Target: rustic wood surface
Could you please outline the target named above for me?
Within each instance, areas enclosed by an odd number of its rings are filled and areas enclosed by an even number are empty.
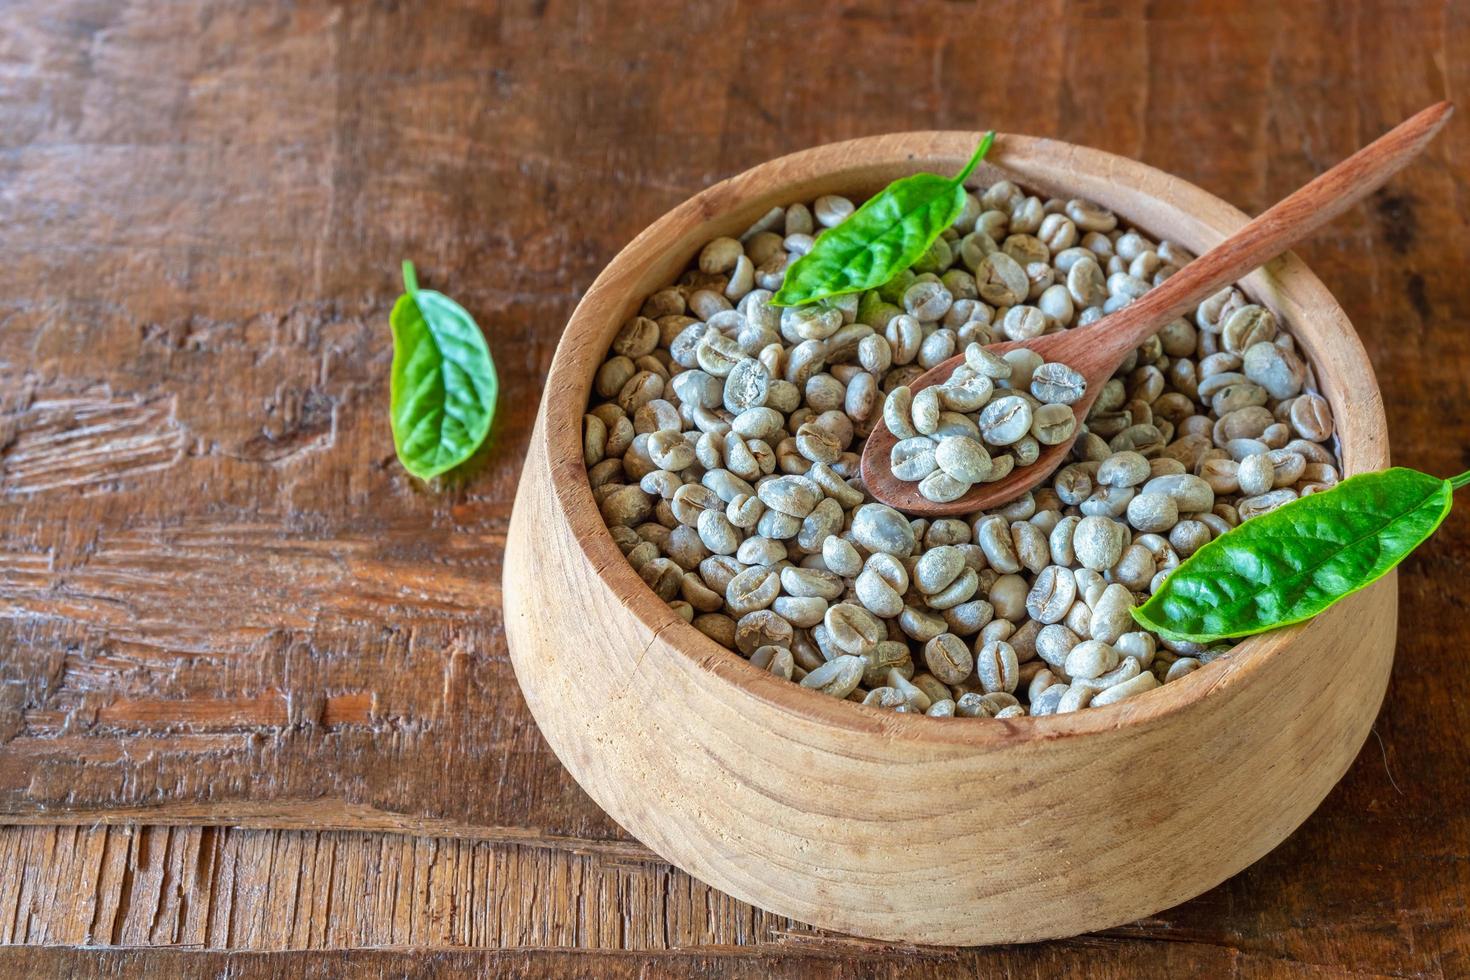
[[[0,974],[367,975],[943,975],[959,968],[1043,976],[1085,964],[1099,975],[1463,976],[1470,972],[1470,810],[1464,646],[1470,521],[1459,515],[1402,570],[1400,654],[1375,737],[1317,814],[1279,849],[1220,888],[1151,920],[1066,943],[984,951],[904,950],[822,934],[736,903],[650,858],[576,788],[544,746],[515,690],[499,621],[500,547],[540,385],[565,317],[602,265],[645,224],[700,187],[785,151],[849,136],[914,128],[998,129],[1049,135],[1137,157],[1256,212],[1417,108],[1470,91],[1470,7],[1454,3],[1021,2],[797,3],[365,3],[144,0],[18,0],[0,9],[0,454],[0,814],[0,942],[216,950],[0,951]],[[1357,323],[1383,382],[1396,460],[1445,474],[1469,467],[1470,125],[1458,118],[1415,166],[1299,251]],[[491,446],[466,477],[426,490],[396,468],[385,419],[389,308],[400,258],[415,258],[425,285],[455,294],[485,325],[506,387]],[[430,947],[434,955],[293,953],[271,958],[223,950]]]

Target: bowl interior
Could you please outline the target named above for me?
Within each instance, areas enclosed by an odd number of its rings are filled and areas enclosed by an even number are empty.
[[[593,500],[581,454],[581,424],[595,372],[620,326],[636,312],[647,295],[675,280],[707,241],[721,235],[737,236],[773,207],[837,192],[861,201],[899,177],[922,171],[954,173],[963,165],[982,134],[963,132],[920,132],[866,138],[819,147],[763,164],[699,193],[661,218],[630,243],[598,277],[571,317],[547,379],[542,433],[558,502],[586,558],[651,635],[664,636],[702,668],[724,676],[751,697],[856,732],[874,732],[908,739],[995,745],[1031,738],[1054,738],[1147,723],[1186,708],[1215,688],[1244,681],[1260,663],[1284,650],[1310,623],[1246,639],[1231,652],[1185,677],[1139,697],[1088,711],[972,724],[885,711],[828,697],[756,668],[683,621],[647,587],[617,549]],[[1247,220],[1243,213],[1191,184],[1126,158],[1051,140],[1004,135],[966,186],[983,187],[1004,177],[1049,196],[1090,198],[1113,210],[1128,224],[1201,254]],[[1312,364],[1311,381],[1332,405],[1344,475],[1382,468],[1389,462],[1386,429],[1377,383],[1356,332],[1322,283],[1290,252],[1240,280],[1246,293],[1281,317]]]

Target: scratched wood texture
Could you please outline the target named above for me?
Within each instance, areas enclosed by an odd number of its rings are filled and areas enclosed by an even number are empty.
[[[181,0],[12,0],[0,10],[0,622],[0,944],[0,975],[369,976],[941,976],[960,971],[1045,976],[1085,966],[1097,976],[1470,976],[1470,708],[1465,648],[1470,520],[1458,515],[1403,571],[1400,655],[1376,737],[1320,811],[1276,852],[1204,897],[1123,929],[1062,943],[984,951],[912,950],[824,934],[740,904],[663,865],[619,830],[571,783],[536,732],[514,686],[499,619],[501,548],[524,444],[562,322],[602,264],[651,219],[706,184],[782,152],[843,137],[911,128],[994,128],[1060,137],[1141,158],[1255,212],[1426,103],[1470,94],[1470,6],[1448,2],[912,2],[588,3]],[[1424,159],[1301,251],[1354,319],[1380,372],[1397,460],[1444,474],[1470,467],[1470,235],[1470,119],[1463,112]],[[396,467],[384,415],[397,262],[406,257],[476,314],[490,338],[505,386],[491,446],[464,476],[427,489]],[[426,948],[428,954],[322,952],[356,947]]]

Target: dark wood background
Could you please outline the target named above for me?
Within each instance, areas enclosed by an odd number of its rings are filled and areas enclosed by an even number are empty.
[[[101,949],[0,949],[0,974],[317,976],[488,975],[941,976],[960,970],[999,975],[1470,976],[1470,683],[1465,672],[1470,520],[1459,514],[1403,571],[1401,644],[1388,701],[1358,762],[1311,821],[1263,861],[1199,899],[1127,927],[1065,942],[992,950],[911,949],[829,935],[740,904],[664,865],[619,830],[572,783],[541,741],[515,689],[500,625],[501,546],[541,380],[568,312],[602,265],[645,224],[696,190],[776,154],[835,139],[910,128],[990,128],[1058,137],[1141,158],[1255,212],[1425,104],[1470,92],[1470,5],[1451,3],[1260,2],[710,3],[256,2],[240,0],[22,0],[0,4],[0,722],[0,943]],[[1380,373],[1397,461],[1447,475],[1470,467],[1470,116],[1461,115],[1420,162],[1301,251],[1353,318]],[[402,257],[478,316],[505,385],[492,443],[465,475],[428,489],[396,466],[385,416],[391,306]],[[1233,830],[1201,825],[1201,841]]]

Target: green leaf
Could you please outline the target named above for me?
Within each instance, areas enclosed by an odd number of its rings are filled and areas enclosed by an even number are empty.
[[[405,293],[396,302],[389,317],[394,339],[390,416],[397,457],[411,474],[427,480],[456,466],[470,457],[485,439],[491,427],[498,394],[498,376],[483,335],[471,316],[458,304],[441,293],[418,288],[412,263],[404,262]]]
[[[1377,581],[1430,536],[1450,511],[1453,490],[1470,480],[1470,473],[1447,481],[1405,467],[1352,477],[1327,491],[1301,498],[1243,524],[1205,545],[1175,570],[1156,593],[1132,614],[1140,624],[1169,638],[1203,643],[1252,634],[1305,621],[1344,597]]]
[[[990,148],[996,135],[989,131],[963,170],[951,179],[924,172],[895,181],[856,210],[845,222],[821,234],[810,251],[788,267],[782,286],[770,302],[777,306],[798,306],[831,297],[877,288],[919,259],[946,227],[950,226],[963,210],[965,198],[963,184]]]

